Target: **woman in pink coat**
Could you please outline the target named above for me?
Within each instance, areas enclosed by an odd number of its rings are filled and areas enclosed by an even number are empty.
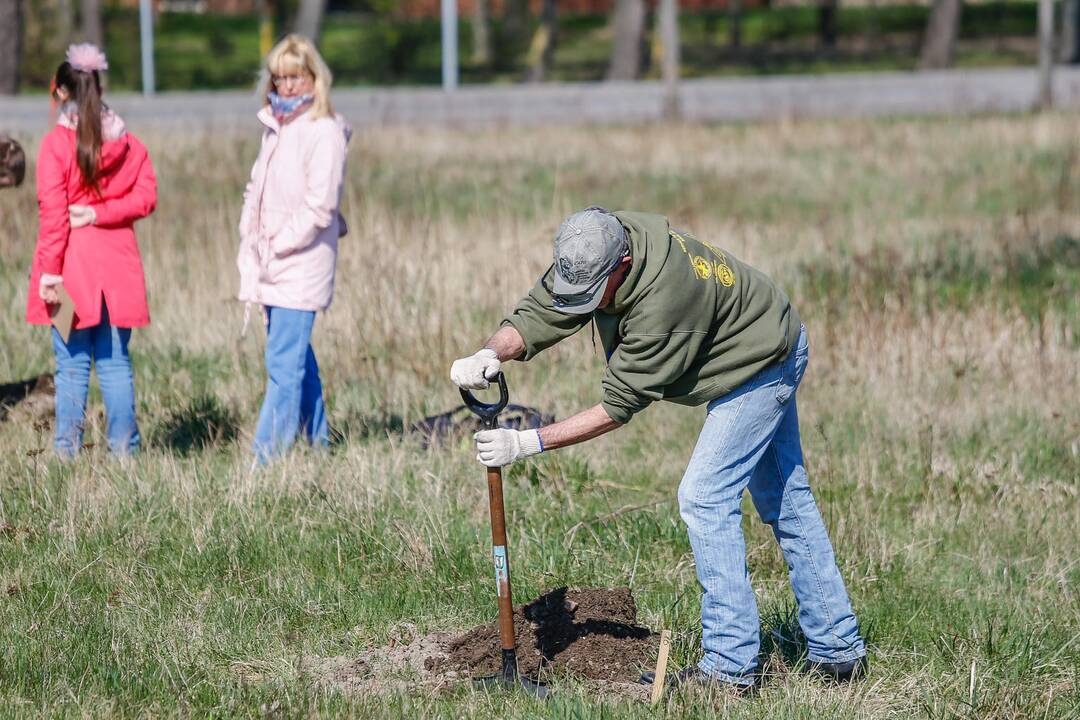
[[[124,122],[101,101],[100,72],[108,67],[105,55],[92,44],[72,45],[54,77],[54,99],[61,104],[58,123],[41,141],[36,172],[39,213],[39,233],[31,271],[26,320],[33,324],[50,325],[50,306],[59,303],[61,285],[74,303],[75,317],[67,342],[54,327],[52,339],[56,362],[56,451],[63,457],[75,456],[81,445],[91,366],[95,363],[107,413],[109,448],[115,454],[126,455],[138,449],[140,438],[135,418],[134,387],[128,348],[132,328],[149,324],[143,268],[132,224],[152,212],[156,204],[156,177],[145,146],[125,129]]]
[[[240,274],[240,300],[263,305],[268,336],[265,357],[269,380],[254,439],[255,458],[262,464],[290,448],[300,430],[312,446],[326,446],[328,431],[318,367],[310,341],[316,311],[326,310],[332,300],[338,240],[347,230],[339,210],[345,167],[349,128],[330,106],[331,73],[311,42],[299,35],[288,35],[267,56],[266,105],[257,115],[264,127],[261,148],[244,195],[244,204],[239,227],[241,242],[237,261]]]

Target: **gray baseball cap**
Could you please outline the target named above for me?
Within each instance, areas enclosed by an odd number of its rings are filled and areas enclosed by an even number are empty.
[[[594,206],[573,214],[566,218],[561,225],[554,241],[554,279],[552,291],[556,309],[572,314],[586,314],[595,310],[601,301],[607,284],[607,278],[629,251],[629,246],[626,231],[616,217],[605,209]]]

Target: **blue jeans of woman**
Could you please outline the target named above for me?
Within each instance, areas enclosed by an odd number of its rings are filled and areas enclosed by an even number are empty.
[[[109,323],[108,309],[103,304],[101,323],[90,328],[72,330],[66,344],[56,329],[52,328],[52,340],[56,363],[55,386],[55,408],[56,424],[55,451],[62,457],[72,458],[81,449],[90,377],[91,365],[95,365],[106,411],[108,444],[111,452],[118,455],[127,455],[136,452],[141,441],[136,421],[133,376],[128,350],[131,328],[116,328]]]
[[[306,440],[313,446],[324,446],[328,444],[328,430],[318,366],[310,342],[315,316],[315,312],[268,306],[266,310],[268,318],[265,359],[268,375],[267,388],[254,439],[254,452],[259,463],[264,463],[284,453],[295,441],[297,434],[302,431]]]
[[[703,657],[698,666],[709,675],[738,684],[750,684],[758,667],[760,621],[746,562],[745,543],[741,527],[741,498],[747,488],[761,520],[770,525],[788,566],[790,579],[798,607],[798,619],[808,644],[808,660],[818,662],[844,662],[866,655],[864,645],[825,527],[812,494],[803,461],[795,394],[808,362],[808,344],[804,327],[796,346],[784,361],[770,366],[733,391],[709,403],[707,418],[679,489],[680,512],[688,529],[699,581],[702,586]]]

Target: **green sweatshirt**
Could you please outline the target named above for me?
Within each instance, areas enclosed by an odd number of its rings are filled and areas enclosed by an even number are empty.
[[[503,322],[519,331],[526,345],[524,361],[595,321],[609,364],[602,380],[604,409],[613,420],[624,424],[653,401],[664,400],[691,406],[703,404],[730,392],[769,365],[785,358],[798,339],[801,321],[785,294],[764,274],[744,264],[727,253],[693,238],[689,233],[670,229],[666,216],[624,211],[614,213],[629,233],[633,265],[609,307],[582,316],[555,310],[551,291],[554,268],[550,268]]]

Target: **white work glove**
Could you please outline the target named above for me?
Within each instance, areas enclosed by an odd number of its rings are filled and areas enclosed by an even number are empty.
[[[494,379],[501,369],[501,364],[495,351],[489,348],[483,348],[472,356],[455,360],[451,367],[450,376],[452,382],[460,388],[469,389],[483,389],[489,387],[489,380]]]
[[[538,429],[520,431],[501,428],[477,432],[474,436],[478,452],[477,460],[489,467],[501,467],[510,464],[519,459],[538,454],[543,451]]]
[[[96,212],[91,206],[79,205],[69,205],[69,219],[71,228],[75,229],[96,223]]]
[[[42,273],[39,280],[39,297],[48,304],[59,304],[59,296],[54,287],[62,283],[62,276],[46,273]]]

